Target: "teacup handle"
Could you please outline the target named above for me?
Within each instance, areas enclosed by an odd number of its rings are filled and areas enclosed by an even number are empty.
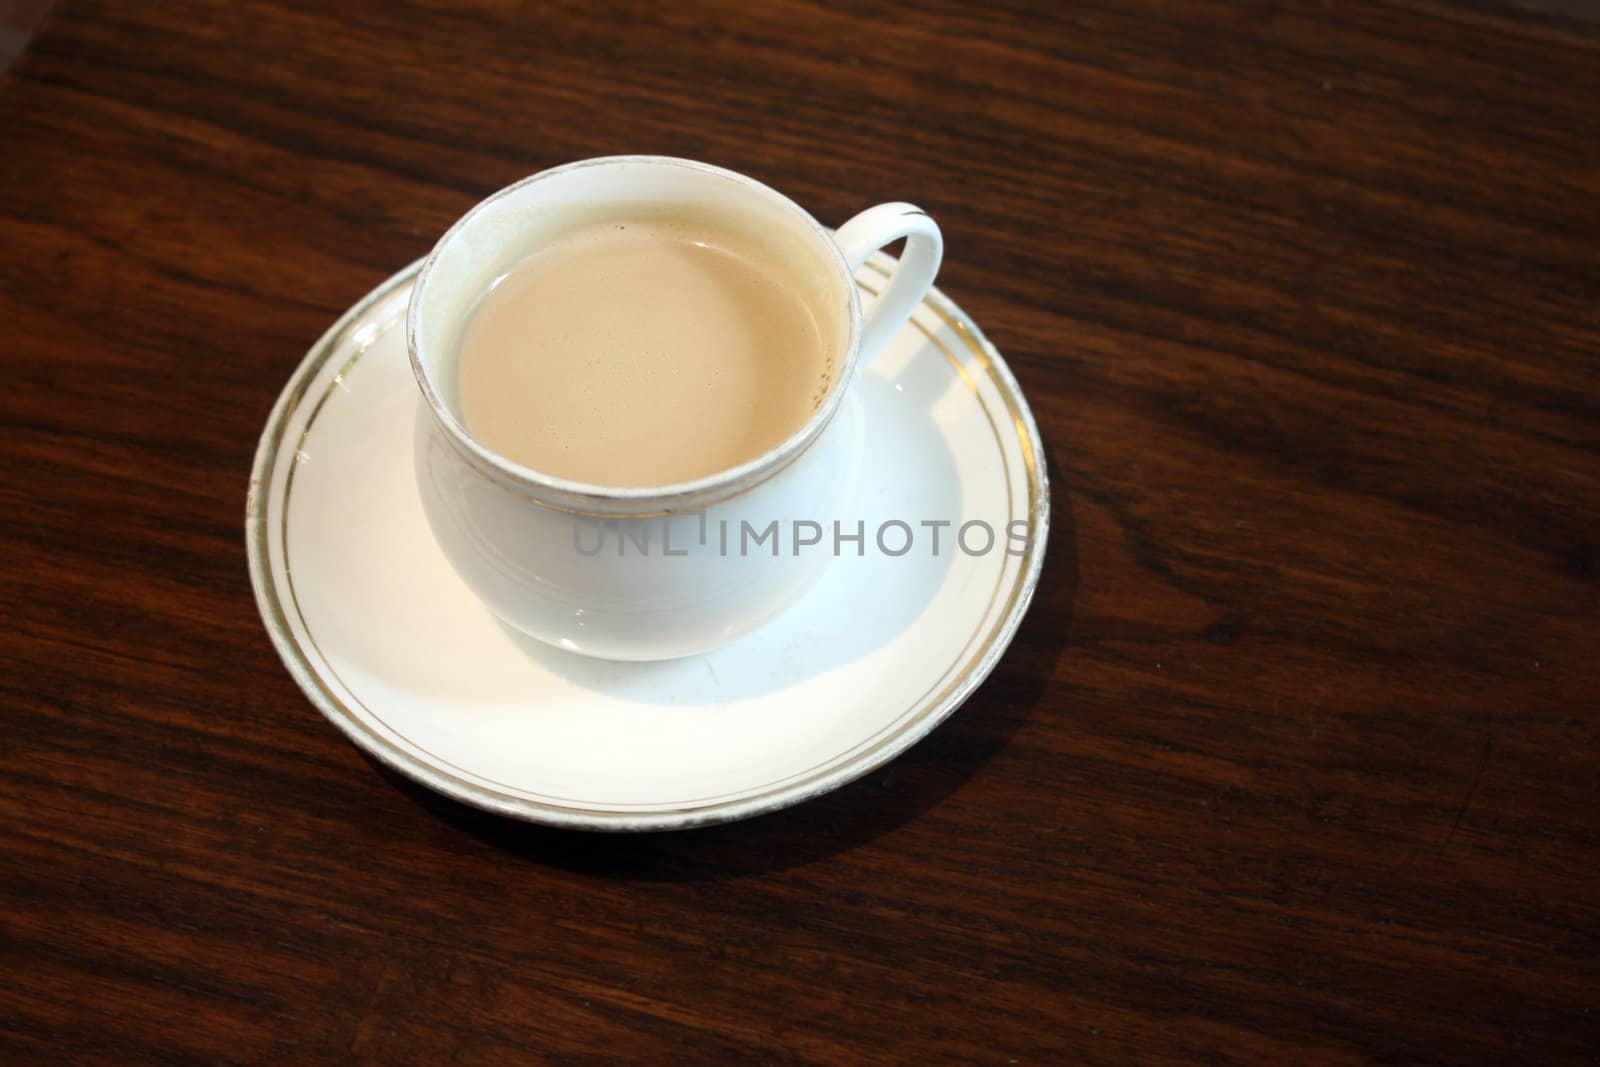
[[[934,220],[919,208],[909,203],[895,202],[871,207],[851,219],[835,231],[835,240],[854,274],[874,252],[901,238],[908,240],[902,257],[870,312],[864,317],[859,367],[865,368],[909,318],[932,285],[942,259],[943,246],[941,232]]]

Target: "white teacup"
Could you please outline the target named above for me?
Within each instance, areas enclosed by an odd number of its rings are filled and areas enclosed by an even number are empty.
[[[910,204],[887,203],[858,214],[832,235],[795,202],[751,178],[707,164],[665,157],[623,156],[587,160],[541,172],[501,190],[473,208],[445,234],[426,261],[411,294],[406,341],[421,394],[416,425],[416,475],[425,512],[442,551],[469,587],[505,623],[544,642],[584,654],[623,660],[667,659],[711,650],[764,623],[807,591],[832,558],[830,523],[848,518],[862,452],[861,413],[847,395],[854,375],[902,326],[934,281],[942,256],[941,232],[931,218]],[[784,251],[788,264],[827,292],[839,359],[833,381],[812,416],[784,441],[749,462],[695,481],[649,488],[612,488],[555,478],[515,463],[477,442],[464,427],[455,398],[456,349],[475,303],[494,281],[535,250],[577,212],[589,218],[643,202],[733,211],[766,229],[762,241]],[[906,237],[905,253],[870,315],[863,316],[853,274],[875,250]],[[776,522],[779,540],[763,538]],[[816,532],[821,543],[801,545]]]

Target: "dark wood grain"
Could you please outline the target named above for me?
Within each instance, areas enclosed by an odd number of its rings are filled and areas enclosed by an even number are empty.
[[[440,0],[328,3],[63,0],[0,87],[0,685],[3,689],[0,1048],[11,1063],[757,1061],[802,1063],[1593,1062],[1600,1033],[1600,25],[1488,2],[871,3],[519,4]],[[1041,422],[1055,488],[1055,531],[1036,607],[997,673],[952,721],[897,762],[832,796],[743,825],[641,838],[589,837],[509,823],[454,805],[371,766],[301,697],[261,630],[246,574],[240,516],[254,441],[282,382],[328,322],[490,190],[556,162],[621,151],[687,154],[772,182],[832,222],[880,199],[914,198],[942,222],[950,247],[941,282],[1005,351]]]

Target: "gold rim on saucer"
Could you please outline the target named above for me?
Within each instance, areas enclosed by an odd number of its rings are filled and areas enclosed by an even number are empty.
[[[735,820],[775,810],[831,790],[884,764],[935,728],[989,675],[1013,637],[1039,581],[1048,532],[1048,484],[1036,425],[1007,366],[973,322],[935,288],[923,304],[966,348],[965,360],[915,316],[909,324],[940,350],[976,398],[995,436],[1010,495],[1006,437],[1019,449],[1024,469],[1030,534],[1021,564],[1011,573],[1004,567],[979,621],[994,620],[971,635],[947,671],[903,713],[873,735],[803,771],[733,793],[662,804],[589,805],[490,780],[428,752],[390,727],[401,746],[368,724],[384,718],[357,699],[319,649],[301,612],[288,566],[278,567],[288,596],[281,595],[271,556],[269,513],[276,510],[286,528],[295,466],[285,474],[280,500],[271,499],[274,476],[291,422],[302,409],[310,412],[291,446],[297,450],[305,443],[324,404],[365,353],[404,316],[405,305],[397,299],[411,285],[421,264],[419,260],[386,281],[353,307],[312,347],[282,392],[259,441],[247,500],[246,533],[252,585],[266,628],[287,669],[315,706],[359,747],[401,773],[458,800],[505,815],[548,824],[596,830],[664,830]],[[331,359],[349,349],[351,353],[319,396],[307,392]],[[985,377],[1002,404],[994,411],[972,374]],[[886,278],[893,261],[880,254],[866,268]],[[1006,604],[997,616],[991,609],[1003,595]],[[864,291],[875,294],[875,285],[857,278]],[[1007,513],[1018,514],[1014,499]]]

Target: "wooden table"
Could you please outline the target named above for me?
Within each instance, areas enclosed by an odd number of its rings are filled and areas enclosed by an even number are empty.
[[[62,1],[0,88],[0,472],[4,741],[0,1037],[6,1062],[469,1063],[589,1059],[838,1063],[1591,1062],[1600,1042],[1600,24],[1481,3],[864,4],[853,14],[795,1],[693,5]],[[748,823],[654,837],[587,836],[501,820],[448,802],[369,764],[304,699],[273,653],[251,599],[241,526],[252,447],[280,385],[329,322],[487,192],[546,165],[621,150],[702,157],[770,181],[834,222],[880,199],[915,198],[943,224],[950,250],[940,283],[995,339],[1033,403],[1050,456],[1055,528],[1033,613],[995,675],[950,722],[898,761],[825,798]]]

